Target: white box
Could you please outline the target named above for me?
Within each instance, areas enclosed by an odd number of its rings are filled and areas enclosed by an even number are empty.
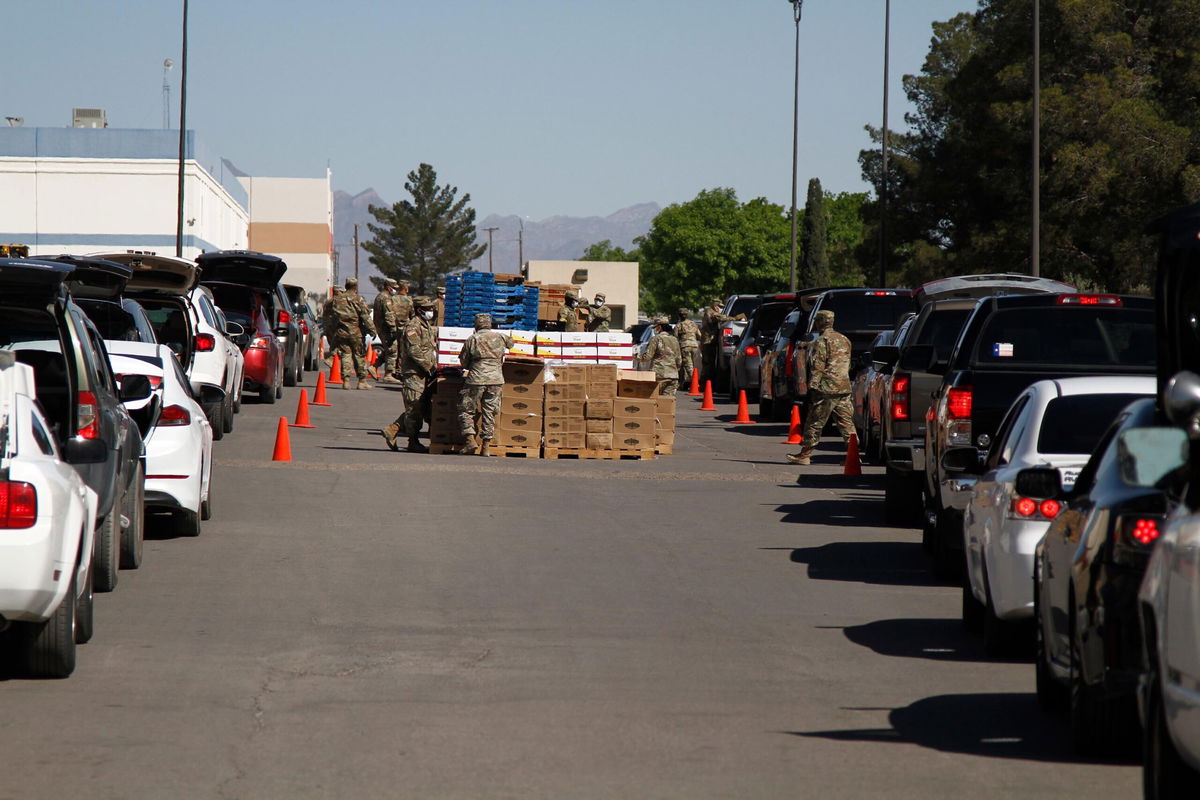
[[[595,332],[597,345],[632,345],[632,336],[631,332],[617,331],[615,332]]]
[[[615,365],[620,369],[625,370],[633,370],[633,359],[596,358],[596,363],[600,365],[610,364]]]
[[[507,352],[512,354],[534,356],[535,354],[535,345],[531,343],[516,342]]]
[[[464,341],[470,337],[474,332],[474,328],[444,326],[438,328],[438,336],[439,340],[445,340]]]
[[[557,359],[562,357],[562,348],[559,346],[551,346],[545,345],[539,342],[535,348],[535,355],[540,358],[550,358]]]
[[[584,346],[564,345],[561,349],[561,355],[565,358],[595,358],[597,355],[597,350],[595,346]]]
[[[540,345],[544,343],[551,346],[561,346],[563,333],[556,331],[538,331],[536,334],[536,343]]]
[[[625,358],[632,359],[633,355],[633,350],[632,345],[623,346],[612,346],[598,345],[595,349],[598,358],[611,358],[620,359]]]
[[[451,366],[458,367],[462,365],[457,354],[449,353],[438,353],[438,366]]]
[[[465,345],[465,342],[450,340],[439,340],[438,347],[439,352],[452,353],[456,354],[462,351]]]
[[[593,357],[572,357],[568,359],[564,359],[569,365],[594,365],[599,363],[598,360]]]
[[[510,330],[508,333],[514,341],[519,344],[533,344],[537,335],[536,332],[530,331]]]
[[[582,345],[587,344],[594,345],[596,342],[596,332],[562,332],[561,334],[563,345]]]

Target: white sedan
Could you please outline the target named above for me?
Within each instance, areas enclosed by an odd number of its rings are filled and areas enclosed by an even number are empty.
[[[72,673],[76,659],[75,645],[89,640],[92,633],[92,583],[91,560],[98,498],[73,469],[62,461],[49,426],[36,404],[33,369],[16,361],[10,351],[0,352],[0,530],[0,634],[8,639],[17,670],[32,677],[64,678]]]
[[[1030,466],[1058,467],[1064,488],[1070,488],[1099,438],[1122,408],[1139,398],[1153,396],[1156,386],[1154,377],[1118,377],[1114,376],[1041,380],[1029,386],[1010,406],[980,467],[964,517],[963,530],[967,577],[964,582],[962,610],[964,624],[971,629],[983,628],[985,648],[990,655],[1005,655],[1022,644],[1023,624],[1033,616],[1034,596],[1032,575],[1035,549],[1061,507],[1057,500],[1038,501],[1017,495],[1015,488],[1016,473]]]
[[[146,456],[145,505],[148,510],[170,511],[174,516],[177,533],[186,536],[200,535],[201,521],[211,517],[210,486],[213,430],[200,405],[194,397],[189,383],[177,359],[167,346],[130,342],[113,342],[109,348],[111,367],[119,382],[125,375],[140,374],[149,378],[159,405],[156,419],[145,439]],[[131,415],[140,410],[130,404]]]

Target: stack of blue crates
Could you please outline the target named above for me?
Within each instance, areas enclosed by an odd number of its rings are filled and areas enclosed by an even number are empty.
[[[479,272],[463,272],[446,276],[446,326],[473,327],[475,315],[481,313],[491,314],[494,328],[520,330],[537,330],[539,290],[536,286],[514,285],[496,282],[494,274]]]

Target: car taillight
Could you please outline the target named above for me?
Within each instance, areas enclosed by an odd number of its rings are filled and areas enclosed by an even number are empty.
[[[156,424],[156,427],[171,426],[185,426],[190,424],[191,420],[191,416],[187,409],[182,406],[174,404],[164,407]]]
[[[893,377],[891,400],[891,419],[902,421],[910,418],[909,402],[910,376],[897,375]]]
[[[82,391],[77,394],[77,420],[76,435],[85,439],[95,439],[99,437],[98,413],[97,402],[95,394],[89,391]]]
[[[749,357],[755,357],[759,356],[759,350],[757,346],[753,345],[750,345],[745,348],[745,355]]]
[[[1099,294],[1067,294],[1059,296],[1057,303],[1061,305],[1085,305],[1092,306],[1096,305],[1105,306],[1123,306],[1121,298],[1115,295]]]
[[[196,351],[203,352],[210,352],[215,349],[216,341],[214,335],[201,333],[196,335],[194,344]]]
[[[1055,518],[1061,509],[1061,505],[1058,501],[1050,499],[1039,501],[1030,498],[1013,496],[1010,505],[1010,517],[1020,519],[1040,519],[1051,520]]]
[[[302,318],[299,322],[300,328],[304,335],[309,335],[309,327],[307,321]]]
[[[1125,541],[1142,546],[1148,546],[1158,539],[1161,533],[1160,528],[1161,516],[1147,515],[1140,516],[1122,516],[1119,522],[1120,530]]]
[[[784,371],[785,377],[793,377],[795,371],[793,358],[795,346],[794,343],[789,341],[785,353],[785,360]]]
[[[254,337],[250,344],[248,345],[248,349],[269,349],[273,337],[260,335]]]
[[[22,529],[31,527],[36,523],[38,509],[36,489],[31,483],[13,481],[0,482],[0,529]]]
[[[893,291],[883,291],[878,290],[874,291],[868,291],[864,293],[867,296],[895,296],[897,292]]]
[[[971,417],[973,397],[972,390],[969,386],[965,388],[951,388],[948,392],[948,397],[947,410],[950,417],[957,419],[967,419]]]
[[[291,322],[291,317],[290,313],[285,310],[281,310],[279,313],[279,324],[280,326],[288,324]]]

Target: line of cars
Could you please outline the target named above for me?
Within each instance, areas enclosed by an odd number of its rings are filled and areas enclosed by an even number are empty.
[[[196,262],[144,252],[129,251],[88,256],[55,256],[0,260],[0,670],[37,677],[65,677],[75,669],[76,645],[89,641],[94,629],[93,592],[114,590],[120,570],[140,566],[146,522],[169,524],[176,536],[197,536],[214,509],[211,487],[213,441],[232,431],[244,388],[258,391],[261,401],[272,402],[302,374],[303,332],[293,318],[299,312],[279,282],[287,266],[276,257],[244,250],[203,254]]]

